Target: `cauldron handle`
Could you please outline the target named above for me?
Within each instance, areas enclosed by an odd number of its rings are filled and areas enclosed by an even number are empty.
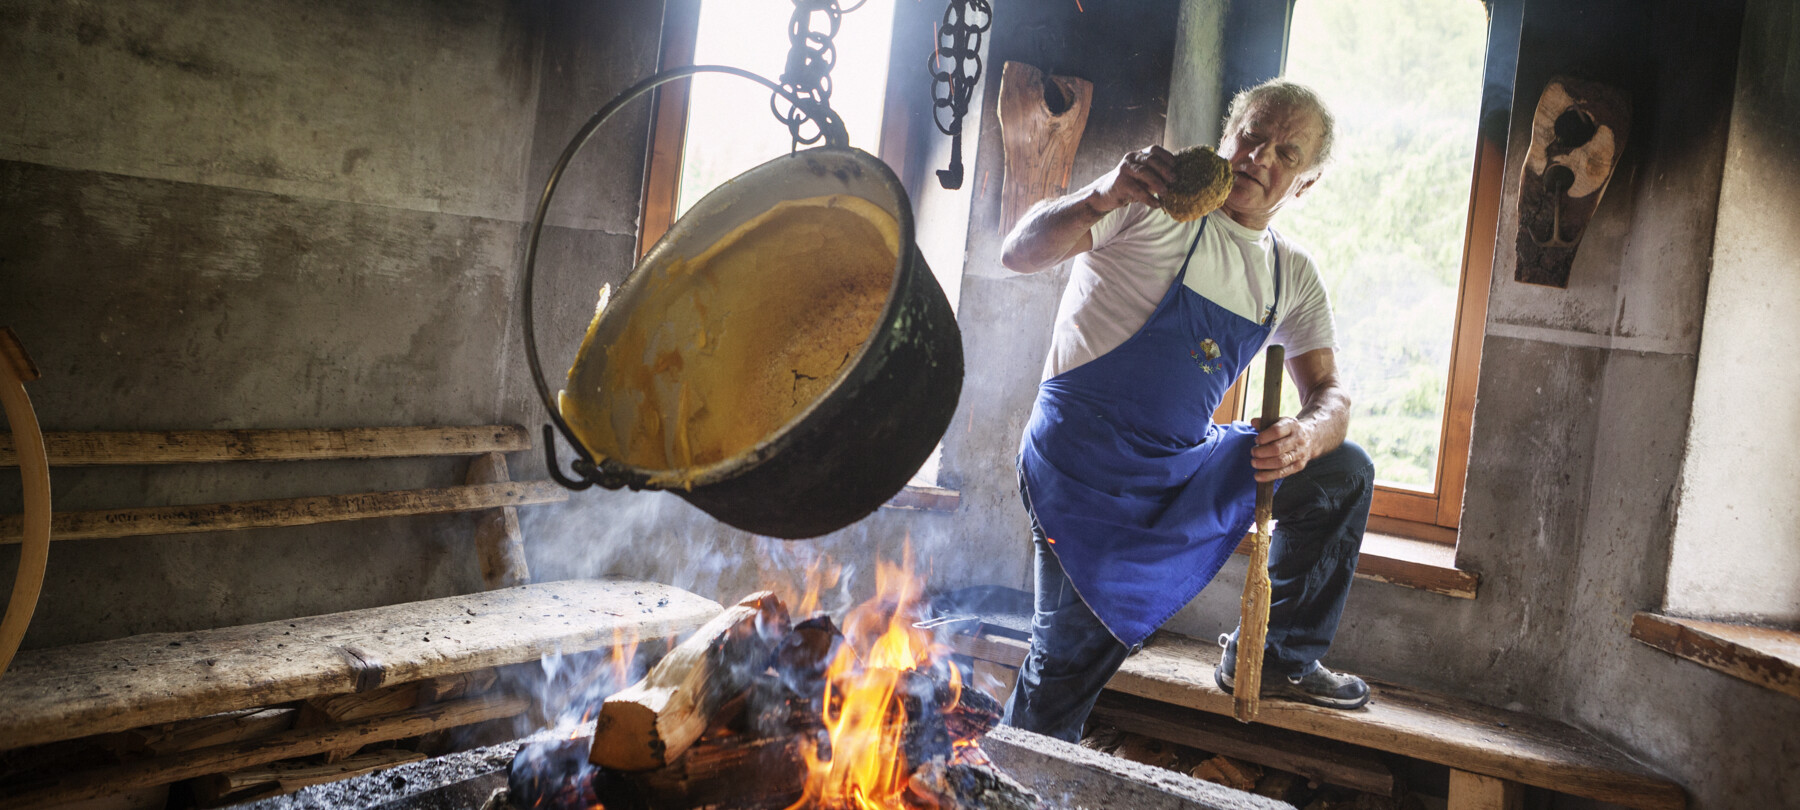
[[[738,68],[719,65],[695,65],[658,72],[621,92],[597,111],[576,133],[551,171],[531,223],[526,252],[522,304],[525,347],[531,375],[551,422],[544,427],[544,446],[549,473],[558,484],[577,492],[596,484],[609,489],[628,487],[632,489],[654,488],[645,476],[632,474],[608,460],[597,461],[564,420],[546,382],[536,346],[533,309],[535,264],[541,233],[552,198],[569,163],[586,146],[597,129],[625,105],[661,85],[702,73],[722,73],[758,82],[784,98],[817,123],[829,146],[848,146],[847,130],[831,107],[800,97],[763,76]],[[569,466],[575,477],[567,476],[561,469],[554,443],[553,424],[578,455]]]

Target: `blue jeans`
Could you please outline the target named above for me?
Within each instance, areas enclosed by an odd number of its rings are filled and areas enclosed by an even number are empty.
[[[1283,480],[1272,504],[1277,522],[1270,551],[1271,605],[1264,664],[1265,673],[1297,677],[1309,673],[1330,648],[1353,578],[1373,492],[1373,463],[1363,449],[1348,440],[1339,448],[1310,462],[1304,470]],[[1103,688],[1132,650],[1120,643],[1079,598],[1045,540],[1021,476],[1021,490],[1031,522],[1035,553],[1035,595],[1031,648],[1003,714],[1004,723],[1072,742],[1079,741],[1083,724]]]

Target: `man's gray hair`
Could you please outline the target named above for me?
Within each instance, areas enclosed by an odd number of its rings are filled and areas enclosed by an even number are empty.
[[[1251,110],[1261,104],[1278,108],[1311,110],[1319,117],[1322,128],[1318,152],[1307,171],[1323,168],[1329,160],[1334,138],[1334,118],[1320,96],[1313,90],[1301,84],[1280,78],[1276,78],[1239,92],[1231,101],[1224,131],[1227,136],[1234,132]]]

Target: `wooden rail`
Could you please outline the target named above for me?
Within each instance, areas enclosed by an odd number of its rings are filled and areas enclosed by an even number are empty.
[[[50,466],[155,465],[185,463],[364,459],[483,454],[490,452],[512,452],[529,449],[532,441],[523,427],[508,425],[466,427],[392,427],[333,429],[286,429],[52,432],[44,434]],[[17,455],[10,436],[0,435],[0,467],[18,465]]]
[[[549,481],[464,485],[443,488],[190,505],[54,513],[51,522],[51,540],[94,539],[294,526],[372,518],[474,511],[503,507],[566,501],[569,491]],[[17,514],[0,516],[0,544],[18,544],[23,534],[23,517]]]

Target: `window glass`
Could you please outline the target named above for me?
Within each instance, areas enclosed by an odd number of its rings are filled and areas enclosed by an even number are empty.
[[[1284,213],[1277,227],[1311,249],[1331,296],[1338,327],[1337,363],[1355,402],[1349,435],[1373,455],[1380,483],[1430,492],[1435,485],[1480,109],[1487,27],[1486,11],[1480,0],[1299,0],[1291,23],[1285,76],[1319,91],[1337,119],[1332,163],[1319,183]],[[1249,400],[1260,392],[1260,361],[1254,365]]]
[[[693,78],[682,158],[677,217],[713,188],[744,171],[790,151],[792,143],[788,130],[770,111],[770,92],[740,78],[713,74]],[[845,123],[853,145],[877,155],[885,94],[894,0],[868,0],[858,10],[842,15],[835,43],[836,61],[831,73],[831,106]],[[792,0],[703,0],[695,44],[695,64],[719,64],[742,68],[779,82],[790,48],[788,29],[795,8]],[[809,27],[811,31],[829,33],[829,23],[824,13],[815,13]],[[817,131],[809,124],[802,134]]]

